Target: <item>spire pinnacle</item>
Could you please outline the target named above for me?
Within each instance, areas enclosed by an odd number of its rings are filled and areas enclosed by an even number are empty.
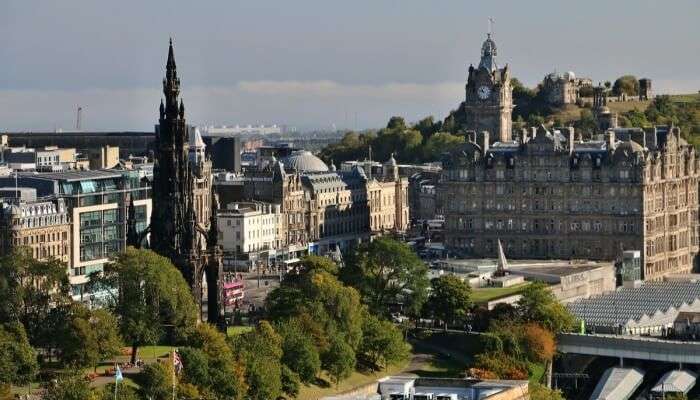
[[[168,72],[172,71],[174,72],[176,68],[176,65],[174,57],[174,52],[172,42],[172,38],[170,38],[169,45],[168,57],[167,59],[166,68]]]

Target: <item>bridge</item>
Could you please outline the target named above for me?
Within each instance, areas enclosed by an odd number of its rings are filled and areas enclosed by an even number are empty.
[[[580,354],[628,359],[646,360],[682,364],[700,364],[700,342],[692,342],[668,340],[648,337],[621,335],[592,334],[588,335],[566,333],[557,336],[557,348],[560,353],[567,353]]]

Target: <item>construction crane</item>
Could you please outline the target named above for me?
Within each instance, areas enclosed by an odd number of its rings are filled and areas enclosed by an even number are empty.
[[[82,130],[81,129],[82,121],[82,107],[80,106],[78,106],[77,110],[76,125],[75,129],[78,131]]]

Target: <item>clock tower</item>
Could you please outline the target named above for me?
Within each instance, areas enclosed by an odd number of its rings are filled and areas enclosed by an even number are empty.
[[[508,64],[503,68],[499,69],[496,63],[497,47],[489,32],[482,46],[481,53],[481,59],[477,69],[470,65],[467,83],[465,88],[466,94],[465,100],[462,105],[464,118],[463,129],[479,132],[488,130],[492,141],[512,141],[512,89],[510,81],[510,74]]]

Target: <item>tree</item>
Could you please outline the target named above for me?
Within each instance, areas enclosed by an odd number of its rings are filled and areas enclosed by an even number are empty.
[[[165,363],[156,363],[146,365],[137,377],[137,381],[140,387],[139,391],[142,397],[154,400],[169,400],[172,398],[173,384],[177,384],[177,380],[174,374],[173,367],[171,362]]]
[[[225,335],[209,324],[201,323],[188,336],[188,343],[191,347],[183,348],[180,353],[183,363],[183,374],[186,381],[206,391],[215,394],[218,398],[235,399],[243,399],[247,390],[245,379],[245,367],[243,361],[235,355],[226,339]]]
[[[15,384],[22,385],[31,382],[33,378],[37,374],[38,366],[35,351],[30,345],[23,325],[17,322],[0,325],[0,386],[8,384]]]
[[[329,345],[328,337],[334,332],[344,332],[347,341],[353,348],[357,348],[361,339],[362,312],[363,308],[359,294],[354,288],[343,285],[335,276],[323,271],[313,269],[308,271],[304,270],[298,275],[288,275],[282,283],[280,287],[272,291],[266,300],[266,308],[268,317],[274,322],[281,323],[296,316],[313,339],[318,349],[322,351]]]
[[[139,345],[154,344],[165,336],[165,327],[172,327],[173,335],[182,334],[197,322],[197,310],[187,282],[169,260],[149,250],[129,248],[119,254],[114,262],[106,265],[103,272],[91,275],[89,285],[94,288],[114,293],[109,305],[119,317],[120,329],[123,337],[132,347],[131,361],[135,362]],[[112,287],[116,290],[106,290]]]
[[[419,132],[423,138],[424,142],[428,140],[435,134],[440,130],[442,124],[438,121],[437,123],[432,115],[422,119],[412,127]]]
[[[587,109],[582,109],[580,112],[580,118],[573,124],[577,132],[580,131],[590,133],[598,133],[598,128],[596,119],[591,110]]]
[[[335,262],[329,258],[315,255],[308,255],[303,257],[300,264],[302,269],[304,273],[321,272],[326,272],[332,275],[336,275],[338,272],[338,267]]]
[[[541,327],[540,325],[533,323],[528,323],[523,326],[521,331],[523,346],[527,353],[528,359],[539,362],[551,361],[556,351],[555,335],[550,331]]]
[[[306,332],[301,321],[292,318],[279,326],[278,330],[282,336],[282,347],[283,351],[282,362],[298,375],[302,382],[307,383],[313,382],[321,368],[321,362],[319,354],[311,336]]]
[[[631,75],[624,75],[615,80],[612,89],[613,95],[619,96],[624,94],[628,96],[637,96],[639,92],[639,81],[635,76]]]
[[[78,302],[66,307],[61,314],[65,316],[64,324],[59,328],[57,333],[58,341],[57,346],[60,351],[60,358],[62,362],[78,367],[92,366],[96,369],[98,362],[111,358],[119,354],[122,346],[122,342],[118,332],[118,324],[116,318],[107,310],[102,309],[90,310]]]
[[[429,283],[427,276],[427,268],[421,259],[405,244],[389,238],[384,237],[362,245],[354,256],[349,258],[346,267],[341,270],[341,279],[346,283],[358,289],[362,296],[363,300],[369,307],[372,313],[383,315],[388,314],[388,304],[403,303],[404,307],[410,315],[418,315],[427,296],[427,291]]]
[[[141,400],[136,390],[131,386],[120,383],[117,388],[116,393],[117,393],[116,400]],[[109,383],[102,388],[101,393],[98,397],[101,400],[115,400],[115,383]],[[182,399],[179,396],[178,399]]]
[[[28,248],[20,248],[9,254],[0,257],[0,300],[0,323],[21,322],[24,326],[31,344],[40,345],[46,338],[41,332],[51,334],[43,329],[45,321],[52,308],[69,302],[70,285],[66,271],[66,266],[58,260],[52,259],[45,261],[34,260]]]
[[[336,385],[342,380],[350,376],[356,365],[356,358],[355,351],[340,337],[337,335],[332,338],[330,348],[323,354],[323,368],[327,371]]]
[[[571,313],[562,304],[558,302],[551,291],[545,283],[539,282],[535,282],[525,287],[522,292],[522,296],[517,304],[519,312],[523,321],[537,323],[550,330],[555,333],[571,330],[574,326],[575,320]]]
[[[434,316],[444,322],[446,329],[448,324],[453,324],[463,320],[467,315],[472,305],[471,296],[471,289],[468,284],[456,276],[451,274],[441,276],[431,280],[431,291],[427,303],[428,308]]]
[[[531,400],[565,400],[564,396],[560,390],[551,389],[539,383],[535,382],[529,382],[529,392]],[[669,397],[666,398],[669,399]]]
[[[98,394],[90,388],[89,384],[77,371],[73,371],[65,376],[58,378],[55,383],[50,383],[45,386],[45,392],[42,398],[44,400],[98,400],[99,398]]]
[[[382,369],[386,367],[390,364],[405,359],[410,352],[410,348],[404,340],[401,331],[396,328],[391,322],[379,319],[375,316],[370,314],[366,314],[363,325],[363,337],[359,352],[372,369]]]
[[[528,371],[526,363],[523,361],[504,353],[488,352],[478,354],[475,358],[474,368],[485,371],[489,371],[499,379],[528,380]]]
[[[275,399],[282,393],[282,371],[281,358],[283,353],[282,346],[282,338],[267,321],[261,321],[254,331],[236,336],[233,340],[233,346],[245,364],[246,381],[248,386],[246,399],[258,400]]]
[[[443,153],[447,152],[454,149],[461,144],[464,143],[464,136],[458,136],[443,132],[439,132],[432,135],[427,139],[423,149],[423,160],[428,161],[434,161],[439,160]]]
[[[298,395],[301,383],[298,375],[285,365],[283,365],[281,371],[281,375],[282,391],[287,395],[295,399]]]

